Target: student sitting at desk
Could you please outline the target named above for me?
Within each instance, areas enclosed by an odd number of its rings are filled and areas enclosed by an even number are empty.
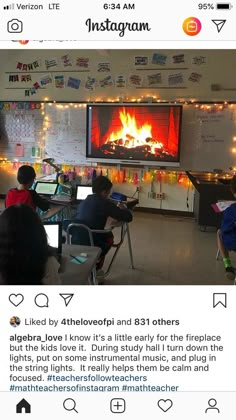
[[[17,188],[13,188],[8,191],[6,198],[6,208],[12,205],[20,203],[24,203],[30,206],[35,209],[38,207],[43,211],[47,211],[49,209],[50,205],[48,201],[40,197],[36,191],[30,189],[32,186],[36,177],[35,171],[33,167],[26,165],[22,165],[18,170],[17,176],[17,180],[19,184]]]
[[[80,203],[77,209],[76,218],[73,222],[83,223],[92,229],[100,230],[104,230],[108,217],[110,217],[118,221],[128,222],[132,222],[132,215],[130,211],[121,204],[116,205],[108,198],[111,192],[112,184],[108,178],[104,176],[99,176],[92,181],[92,188],[93,194],[89,195],[85,200]],[[94,245],[100,247],[102,250],[101,258],[97,267],[99,270],[103,265],[105,256],[112,246],[114,237],[112,232],[93,234]],[[73,243],[79,243],[79,237],[77,240],[76,233],[72,239]]]
[[[231,204],[228,208],[225,209],[223,213],[223,217],[221,225],[221,229],[217,231],[217,244],[223,259],[226,275],[229,280],[234,280],[236,274],[236,270],[232,266],[231,261],[229,257],[229,251],[236,251],[236,201],[235,204]],[[234,176],[231,181],[231,191],[236,199],[236,176]]]
[[[25,204],[19,204],[8,207],[0,216],[0,284],[11,285],[30,285],[53,284],[59,284],[60,282],[58,271],[60,265],[53,255],[52,249],[48,244],[46,232],[42,223],[36,212],[29,206]]]

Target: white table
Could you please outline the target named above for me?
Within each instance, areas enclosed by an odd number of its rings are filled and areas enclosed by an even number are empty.
[[[60,277],[63,285],[70,285],[97,284],[96,277],[96,264],[99,258],[102,250],[98,247],[92,246],[74,245],[70,245],[64,244],[62,251],[62,257],[60,273]],[[80,264],[76,264],[70,261],[73,259],[71,255],[75,256],[79,256],[82,252],[87,254],[87,261]]]

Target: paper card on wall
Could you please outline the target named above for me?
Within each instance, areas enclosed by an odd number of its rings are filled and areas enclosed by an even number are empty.
[[[156,53],[154,53],[152,57],[152,64],[161,65],[166,65],[167,57],[167,56],[162,54]]]
[[[111,63],[109,62],[101,62],[97,64],[99,65],[98,66],[97,71],[100,72],[110,72],[111,70]]]
[[[170,85],[183,84],[184,82],[183,78],[183,74],[181,73],[175,73],[177,74],[172,74],[168,75],[168,84]]]
[[[19,78],[18,74],[13,74],[9,75],[9,82],[19,82]]]
[[[79,89],[81,81],[81,80],[75,78],[69,77],[67,83],[67,87],[70,87],[75,89]]]
[[[46,75],[40,78],[40,84],[41,86],[45,86],[51,83],[52,83],[52,79],[51,75]]]
[[[37,82],[36,81],[33,85],[33,86],[35,90],[40,89],[40,84]]]
[[[134,58],[134,62],[135,66],[146,66],[148,63],[148,57],[146,56],[135,56]]]
[[[117,76],[115,80],[115,87],[118,88],[122,88],[126,87],[126,80],[125,76],[121,75],[119,76]]]
[[[196,82],[199,83],[202,77],[202,75],[198,73],[194,72],[192,72],[189,77],[188,80],[192,82]]]
[[[89,65],[89,58],[87,57],[77,57],[76,61],[76,65],[77,67],[87,69]]]
[[[182,54],[173,55],[172,58],[173,65],[174,64],[181,64],[185,63],[185,56],[182,52]]]
[[[193,56],[192,59],[192,64],[195,65],[199,66],[203,65],[207,63],[207,58],[206,56],[198,55],[197,56]]]
[[[65,54],[67,55],[63,55],[61,58],[62,63],[64,67],[71,67],[72,65],[72,61],[69,55],[70,54]]]
[[[56,67],[58,63],[57,64],[57,60],[56,58],[52,58],[50,59],[46,59],[45,61],[46,69],[48,70],[49,68]]]
[[[110,87],[114,85],[114,80],[113,82],[112,76],[108,76],[103,79],[99,81],[100,88],[101,87]]]
[[[148,86],[150,86],[162,83],[162,77],[161,73],[156,73],[154,74],[148,75],[147,78],[147,82]]]
[[[16,145],[15,143],[15,147],[14,152],[15,157],[24,157],[24,144],[17,143]]]
[[[33,146],[31,150],[31,157],[34,158],[40,158],[41,156],[41,148],[36,146]]]
[[[93,77],[88,76],[88,77],[85,83],[85,89],[88,90],[94,90],[95,88],[96,83],[96,79]]]
[[[131,86],[135,86],[138,87],[142,86],[143,80],[144,79],[140,76],[135,74],[133,74],[129,76],[129,83]]]
[[[33,67],[36,68],[40,67],[41,63],[41,61],[39,60],[37,60],[33,62]]]
[[[27,82],[32,81],[31,75],[29,74],[24,74],[22,75],[21,76],[21,82]]]
[[[55,74],[54,79],[55,88],[65,88],[65,79],[64,75],[56,75]]]

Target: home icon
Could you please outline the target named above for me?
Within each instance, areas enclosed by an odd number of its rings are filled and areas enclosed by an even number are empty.
[[[31,405],[24,399],[22,399],[16,406],[16,413],[21,413],[23,412],[27,413],[31,413]]]

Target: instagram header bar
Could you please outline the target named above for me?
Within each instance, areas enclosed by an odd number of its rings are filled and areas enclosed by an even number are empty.
[[[87,0],[81,9],[81,3],[72,0],[65,2],[61,0],[57,2],[10,2],[5,0],[2,4],[0,32],[0,39],[5,41],[32,40],[75,40],[70,43],[81,43],[80,47],[92,48],[96,47],[101,48],[110,46],[112,41],[112,47],[118,48],[143,47],[147,41],[151,43],[161,42],[165,43],[164,47],[168,47],[167,43],[174,45],[181,42],[181,48],[193,43],[197,44],[196,48],[200,47],[213,48],[215,43],[219,48],[219,41],[227,44],[227,48],[235,48],[231,44],[235,44],[236,40],[231,38],[234,27],[236,9],[230,2],[215,2],[209,3],[191,2],[184,0],[177,2],[165,2],[161,4],[161,8],[151,0],[144,2],[137,0],[133,2],[120,1],[112,2],[107,1],[97,2]]]

